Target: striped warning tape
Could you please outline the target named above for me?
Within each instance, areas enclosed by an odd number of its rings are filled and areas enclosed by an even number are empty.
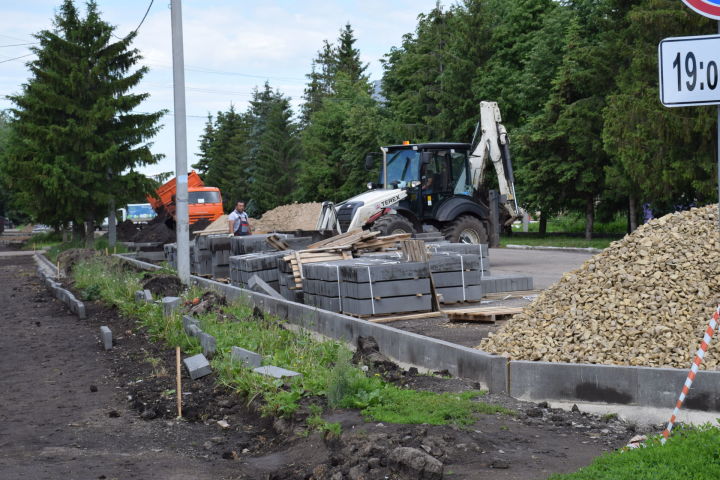
[[[712,317],[709,323],[700,346],[696,354],[680,395],[667,426],[662,433],[663,437],[660,442],[664,444],[669,437],[680,410],[699,369],[699,365],[701,364],[710,343],[713,335],[717,328],[718,321],[720,318],[720,304]]]

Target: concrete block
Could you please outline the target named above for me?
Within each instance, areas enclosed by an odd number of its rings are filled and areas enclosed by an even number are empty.
[[[479,255],[471,254],[460,254],[452,252],[442,252],[432,254],[428,261],[431,273],[466,270],[481,270],[481,258]]]
[[[253,291],[265,294],[278,299],[283,299],[282,295],[279,294],[277,290],[273,288],[269,285],[257,275],[253,275],[248,282],[248,288]]]
[[[75,313],[77,314],[78,318],[83,319],[87,318],[86,317],[86,309],[84,303],[80,301],[75,299],[74,302]]]
[[[358,299],[367,299],[380,297],[384,298],[388,297],[405,296],[430,293],[430,282],[428,278],[393,281],[387,281],[368,283],[340,282],[341,296]]]
[[[261,366],[262,361],[262,357],[260,354],[235,346],[231,346],[231,360],[242,363],[245,367],[253,368]]]
[[[344,313],[349,313],[357,315],[374,315],[391,314],[409,312],[422,312],[431,310],[431,295],[412,296],[392,297],[385,298],[366,300],[353,299],[348,297],[342,299],[342,309]]]
[[[182,319],[183,325],[184,331],[185,329],[186,334],[190,335],[189,328],[192,324],[193,325],[199,328],[200,324],[199,320],[194,318],[194,317],[188,315],[184,315]]]
[[[185,358],[183,361],[187,369],[190,376],[193,380],[197,379],[212,373],[211,367],[206,357],[202,354],[198,354],[193,356]]]
[[[145,302],[145,295],[143,290],[137,290],[136,292],[135,290],[134,298],[136,302]]]
[[[262,366],[253,369],[253,372],[263,375],[278,379],[291,377],[299,377],[302,375],[300,373],[285,369],[280,367],[272,366]]]
[[[440,243],[430,242],[432,243],[426,243],[427,250],[432,253],[439,252],[452,252],[466,254],[474,254],[482,256],[484,258],[488,257],[488,244],[482,244],[480,245],[476,244],[454,243],[438,242]]]
[[[382,264],[372,263],[357,263],[350,265],[343,265],[339,267],[341,280],[361,283],[370,281],[374,282],[423,278],[428,278],[430,274],[428,264],[423,262],[388,262]]]
[[[149,303],[153,302],[153,297],[151,291],[148,289],[144,289],[146,290],[143,290],[145,302]]]
[[[202,332],[201,328],[197,325],[192,324],[188,326],[185,330],[187,335],[191,337],[199,337]]]
[[[470,302],[476,302],[482,300],[483,292],[481,285],[469,285],[464,288],[460,287],[447,287],[437,288],[437,293],[442,295],[442,303],[447,304],[452,303],[469,301]]]
[[[509,366],[510,374],[510,395],[516,398],[535,401],[548,400],[599,402],[626,404],[638,403],[638,369],[633,367],[586,364],[576,364],[549,362],[511,361]]]
[[[101,337],[103,344],[105,350],[112,350],[112,333],[108,326],[101,326],[100,329]]]
[[[204,355],[209,358],[215,355],[216,349],[216,341],[215,337],[211,335],[204,332],[200,332],[198,336]]]
[[[451,287],[476,285],[480,285],[483,277],[481,271],[477,270],[471,271],[457,271],[433,273],[432,276],[436,287]]]
[[[165,297],[162,299],[163,313],[166,318],[170,316],[179,308],[181,300],[179,297]]]

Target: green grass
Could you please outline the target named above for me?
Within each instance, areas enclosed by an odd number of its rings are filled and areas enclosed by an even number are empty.
[[[440,394],[403,389],[388,383],[378,376],[369,376],[350,362],[351,351],[336,341],[318,341],[309,334],[286,329],[280,319],[270,316],[254,318],[250,307],[239,302],[225,307],[221,314],[206,314],[199,317],[202,330],[216,337],[217,352],[211,362],[220,382],[246,396],[249,401],[261,400],[261,410],[266,415],[291,416],[306,399],[312,405],[324,397],[331,407],[359,408],[368,419],[385,422],[465,425],[473,423],[476,413],[514,413],[506,409],[486,404],[475,400],[484,393],[477,391],[460,394]],[[76,287],[118,307],[123,314],[138,319],[154,340],[163,342],[169,346],[179,345],[187,355],[201,352],[198,341],[184,334],[180,312],[169,318],[163,317],[160,305],[134,302],[134,292],[140,288],[140,273],[130,270],[117,258],[99,257],[80,263],[74,270]],[[303,376],[285,380],[276,380],[255,373],[236,362],[230,361],[231,346],[238,346],[262,354],[265,363],[300,372]],[[308,424],[313,428],[334,433],[338,427],[323,422],[319,412],[314,412]],[[187,300],[201,296],[203,292],[196,287],[184,295]]]
[[[503,248],[508,245],[550,246],[559,247],[589,248],[605,249],[615,240],[606,238],[600,238],[589,240],[589,241],[582,238],[574,237],[548,236],[549,237],[514,236],[504,236],[500,238],[500,244]]]
[[[34,236],[25,244],[25,248],[33,249],[40,248],[49,247],[45,255],[54,263],[57,262],[58,255],[64,251],[74,248],[85,248],[85,245],[83,241],[60,242],[37,243],[33,243]],[[128,251],[126,247],[118,243],[113,248],[109,248],[109,243],[107,237],[100,237],[95,239],[94,245],[94,249],[103,252],[107,249],[110,253],[127,253]]]
[[[708,425],[696,428],[677,429],[665,445],[661,445],[657,438],[652,439],[645,448],[617,451],[605,454],[597,459],[589,466],[571,474],[551,476],[549,480],[623,480],[627,479],[638,480],[715,480],[720,478],[720,429]]]
[[[550,218],[547,223],[547,233],[583,233],[585,230],[585,216],[577,213],[569,213]],[[610,234],[624,235],[627,231],[627,219],[625,214],[619,213],[610,222],[603,222],[595,221],[593,225],[593,233]],[[533,222],[528,225],[529,232],[538,232],[539,228],[539,222]],[[518,232],[522,230],[522,224],[513,225],[513,230]]]

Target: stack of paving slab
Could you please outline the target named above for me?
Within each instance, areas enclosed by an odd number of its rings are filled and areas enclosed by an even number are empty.
[[[450,252],[471,254],[472,252],[481,256],[482,265],[481,269],[483,272],[481,282],[483,295],[502,292],[519,291],[529,290],[534,289],[532,276],[516,274],[491,274],[489,270],[490,260],[488,256],[488,247],[486,244],[480,245],[475,245],[459,243],[429,243],[428,250],[432,253],[437,253]]]
[[[198,235],[195,240],[192,256],[192,271],[198,275],[211,275],[212,271],[212,254],[209,248],[209,241],[210,235]]]
[[[277,291],[279,291],[279,276],[278,261],[282,262],[282,258],[290,252],[288,251],[276,251],[272,252],[256,253],[242,255],[229,256],[229,269],[231,284],[242,288],[247,288],[250,278],[254,275],[256,275]]]
[[[226,234],[224,235],[208,235],[208,244],[211,255],[211,275],[216,279],[229,277],[229,261],[231,246],[231,239],[233,239]]]
[[[231,256],[235,256],[272,251],[278,250],[268,243],[267,238],[272,234],[253,234],[255,235],[241,236],[236,236],[231,238]],[[273,234],[284,240],[290,235],[282,234]]]
[[[298,303],[304,303],[304,293],[303,288],[296,285],[295,276],[292,266],[289,262],[284,261],[282,257],[277,259],[278,273],[279,293],[286,299]],[[286,251],[285,254],[290,253],[290,251]]]
[[[412,312],[426,312],[431,310],[432,306],[430,291],[430,273],[428,264],[421,262],[406,262],[381,258],[358,258],[356,259],[308,264],[303,266],[304,275],[303,284],[305,303],[323,309],[358,316],[390,315]]]
[[[312,243],[312,237],[296,237],[291,234],[252,234],[254,235],[233,237],[231,240],[231,255],[233,256],[257,253],[277,251],[277,249],[267,242],[267,238],[271,236],[276,236],[288,245],[289,249],[294,250],[302,250]]]
[[[482,280],[487,271],[487,263],[480,254],[464,254],[452,252],[437,252],[431,255],[428,262],[437,293],[441,295],[440,299],[442,304],[450,304],[464,302],[477,302],[481,301],[483,294]]]

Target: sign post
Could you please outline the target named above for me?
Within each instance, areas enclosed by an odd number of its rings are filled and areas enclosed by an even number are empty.
[[[718,35],[714,36],[682,37],[665,39],[660,42],[659,49],[660,90],[661,103],[668,107],[674,107],[698,105],[717,105],[716,160],[718,188],[718,227],[720,231],[720,88],[718,84],[718,71],[720,63],[720,56],[718,48],[720,44],[720,0],[682,0],[686,6],[699,14],[718,21]],[[669,85],[671,79],[677,79],[676,85]]]

